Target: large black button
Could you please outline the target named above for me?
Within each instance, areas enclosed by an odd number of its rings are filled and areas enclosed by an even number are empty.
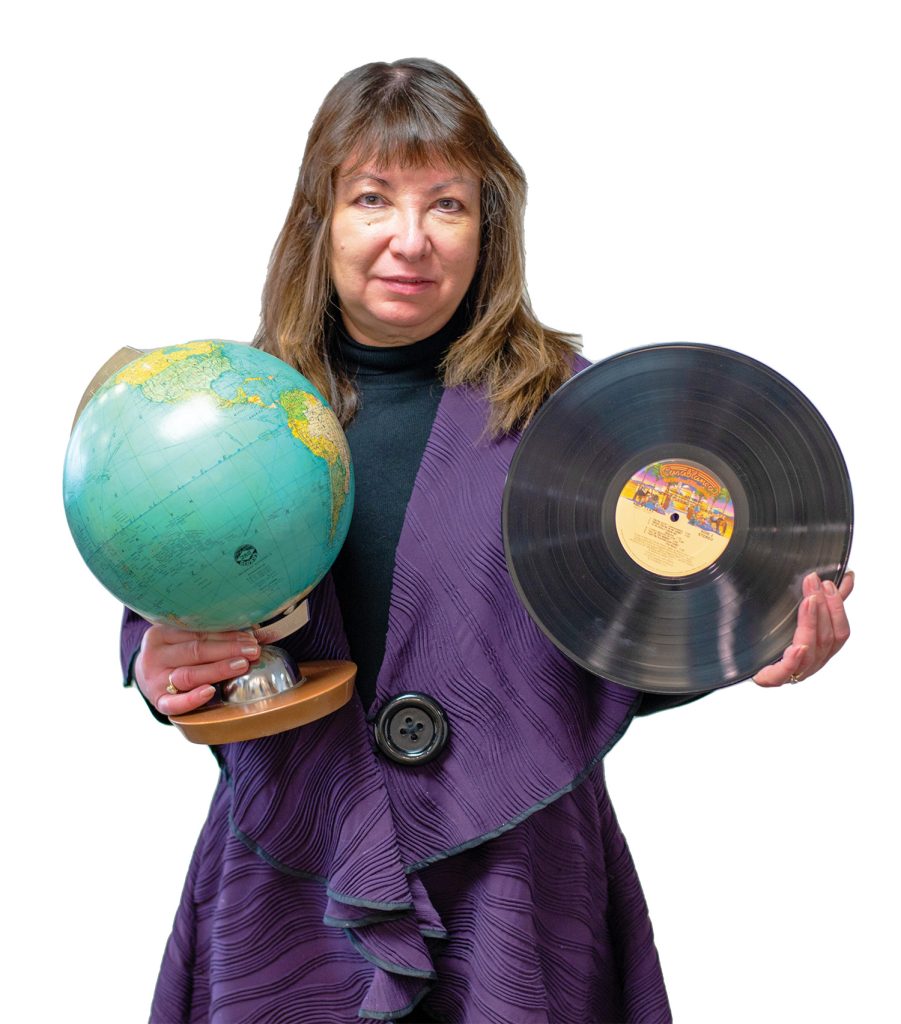
[[[436,700],[420,693],[405,693],[393,698],[383,706],[374,723],[375,739],[379,750],[393,761],[406,765],[424,764],[437,756],[444,748],[448,739],[449,727],[446,715]]]

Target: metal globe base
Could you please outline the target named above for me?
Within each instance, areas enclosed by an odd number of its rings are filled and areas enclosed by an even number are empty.
[[[261,656],[248,673],[220,685],[220,699],[198,710],[169,718],[192,743],[216,745],[271,736],[309,723],[340,709],[350,700],[354,690],[356,664],[345,661],[318,661],[299,665],[299,680],[286,653],[275,647],[266,646],[261,649]]]

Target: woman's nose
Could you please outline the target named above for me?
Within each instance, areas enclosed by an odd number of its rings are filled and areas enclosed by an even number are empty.
[[[412,209],[397,209],[393,232],[389,244],[389,250],[392,254],[409,262],[415,262],[422,259],[429,254],[431,243],[424,222],[423,216],[420,211]]]

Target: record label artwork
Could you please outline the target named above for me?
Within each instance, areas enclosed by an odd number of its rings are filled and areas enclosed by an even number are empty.
[[[615,516],[618,537],[628,555],[640,566],[659,575],[673,578],[689,575],[706,569],[722,556],[733,533],[734,509],[728,490],[720,479],[700,465],[683,461],[661,460],[641,468],[630,477],[617,502]]]
[[[533,620],[568,657],[592,673],[633,688],[660,693],[697,693],[738,682],[779,658],[792,637],[803,577],[813,571],[838,583],[846,567],[852,532],[852,497],[847,471],[838,445],[822,416],[795,386],[766,365],[726,348],[678,343],[631,350],[588,367],[565,384],[548,400],[525,432],[511,463],[504,496],[503,525],[507,562],[514,585]]]

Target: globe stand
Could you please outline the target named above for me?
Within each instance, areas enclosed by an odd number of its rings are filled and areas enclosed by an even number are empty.
[[[245,675],[221,684],[219,699],[200,710],[169,718],[191,742],[208,745],[223,744],[274,735],[309,723],[336,711],[347,703],[353,695],[356,665],[346,661],[320,661],[301,664],[301,679],[295,676],[286,653],[279,648],[267,645],[261,648],[261,657]]]
[[[356,664],[346,661],[317,661],[299,665],[296,673],[288,653],[273,643],[297,631],[309,622],[308,601],[296,598],[267,621],[249,626],[261,646],[259,659],[251,663],[247,673],[219,684],[217,697],[203,708],[170,719],[191,742],[207,745],[224,744],[274,735],[309,723],[336,711],[350,700],[354,690]]]

